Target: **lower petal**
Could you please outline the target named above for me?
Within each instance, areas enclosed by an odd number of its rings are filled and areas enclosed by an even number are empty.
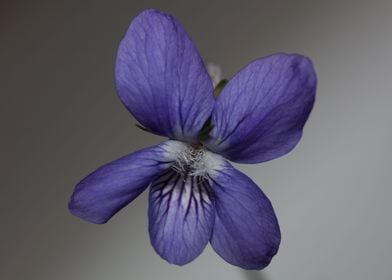
[[[69,202],[69,209],[71,213],[83,219],[93,223],[106,223],[111,217],[145,190],[152,180],[160,173],[169,167],[173,161],[172,152],[176,148],[177,142],[173,141],[167,141],[162,144],[141,150],[118,159],[99,168],[77,184]]]
[[[247,269],[261,269],[267,266],[278,250],[280,242],[280,231],[276,216],[269,200],[255,183],[248,177],[228,164],[218,172],[217,171],[211,179],[215,200],[215,208],[216,214],[213,232],[211,239],[211,244],[215,251],[224,259],[231,264]]]
[[[192,261],[200,254],[208,243],[210,238],[214,221],[214,210],[212,202],[212,196],[209,184],[206,180],[201,177],[181,174],[174,170],[169,169],[152,183],[149,198],[149,229],[151,242],[157,253],[164,259],[171,263],[179,265],[183,265]]]

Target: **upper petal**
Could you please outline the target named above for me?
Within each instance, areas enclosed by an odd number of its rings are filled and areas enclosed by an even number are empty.
[[[164,173],[152,183],[150,192],[149,203],[149,229],[151,242],[157,253],[168,262],[180,265],[188,263],[197,257],[203,250],[208,243],[211,235],[214,219],[213,199],[210,188],[209,183],[201,177],[178,173],[171,169]]]
[[[316,76],[311,62],[308,58],[298,55],[276,54],[255,61],[249,64],[230,80],[221,93],[217,101],[212,114],[212,120],[213,128],[206,144],[212,150],[223,155],[232,161],[244,163],[256,163],[270,160],[283,155],[293,149],[301,137],[303,127],[312,109],[315,97],[316,85]]]
[[[132,22],[125,36],[120,44],[117,56],[115,71],[116,86],[120,98],[126,107],[139,122],[154,133],[167,136],[173,139],[183,140],[192,142],[196,140],[199,131],[210,115],[214,104],[212,81],[207,72],[195,46],[177,20],[171,16],[162,12],[154,10],[146,10],[137,16]]]
[[[280,242],[280,232],[278,223],[273,209],[269,200],[253,181],[248,177],[234,168],[227,162],[226,166],[212,176],[212,187],[215,199],[215,211],[216,215],[213,232],[211,240],[211,244],[215,251],[224,259],[231,264],[247,269],[261,269],[267,266],[278,250]]]
[[[69,202],[69,209],[71,213],[85,220],[95,223],[105,223],[116,213],[140,194],[159,173],[168,168],[173,160],[172,152],[176,143],[173,141],[167,141],[162,144],[141,150],[118,159],[99,168],[77,184]]]

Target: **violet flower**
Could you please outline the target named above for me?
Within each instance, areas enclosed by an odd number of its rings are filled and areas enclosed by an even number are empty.
[[[153,133],[165,136],[170,139],[158,145],[132,153],[101,167],[77,184],[69,204],[69,209],[74,215],[93,223],[105,223],[117,212],[149,187],[149,231],[152,245],[158,254],[170,263],[181,265],[191,262],[200,254],[209,242],[214,250],[227,262],[246,269],[263,269],[277,252],[281,239],[279,225],[270,201],[251,179],[233,167],[227,160],[239,163],[259,163],[279,157],[292,150],[301,137],[303,128],[314,103],[316,84],[316,76],[310,60],[300,55],[276,54],[253,61],[232,77],[215,101],[212,81],[195,46],[182,27],[172,16],[156,10],[147,10],[138,15],[132,22],[119,47],[115,69],[115,80],[119,97],[131,114],[147,129]]]

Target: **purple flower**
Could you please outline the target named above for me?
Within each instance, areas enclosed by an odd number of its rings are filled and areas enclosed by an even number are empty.
[[[195,46],[179,23],[171,16],[157,10],[147,10],[138,15],[132,22],[119,47],[115,69],[116,85],[119,97],[131,114],[148,130],[171,139],[157,145],[132,153],[101,167],[78,183],[69,203],[69,209],[75,215],[92,223],[105,223],[117,212],[149,187],[149,231],[152,245],[160,256],[171,263],[182,265],[193,261],[210,241],[214,250],[227,262],[246,269],[261,269],[268,265],[278,250],[280,242],[280,229],[270,201],[251,179],[233,167],[227,160],[239,163],[259,163],[282,156],[294,148],[302,134],[302,130],[314,103],[316,84],[316,76],[310,60],[300,55],[276,54],[253,61],[237,73],[225,86],[215,101],[212,81]]]

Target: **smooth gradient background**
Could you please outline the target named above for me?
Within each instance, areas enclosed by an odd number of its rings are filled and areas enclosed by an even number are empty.
[[[392,127],[392,1],[309,0],[261,1],[56,1],[0,2],[0,95],[0,168],[1,178],[0,211],[1,219],[0,278],[7,280],[21,279],[38,280],[200,279],[289,280],[367,279],[388,280],[392,278],[392,187]],[[113,71],[117,46],[132,18],[144,9],[152,7],[162,9],[176,16],[191,36],[204,57],[221,65],[227,78],[251,60],[279,51],[303,53],[313,59],[319,81],[316,104],[304,132],[302,140],[294,151],[282,158],[259,165],[238,166],[256,181],[272,201],[281,225],[282,241],[280,251],[267,269],[261,272],[248,272],[227,264],[209,248],[191,264],[181,267],[170,265],[158,256],[150,245],[147,229],[147,198],[145,193],[117,215],[106,225],[91,225],[69,214],[67,202],[77,182],[100,165],[143,147],[157,143],[162,139],[137,129],[134,120],[119,101],[114,90]]]

